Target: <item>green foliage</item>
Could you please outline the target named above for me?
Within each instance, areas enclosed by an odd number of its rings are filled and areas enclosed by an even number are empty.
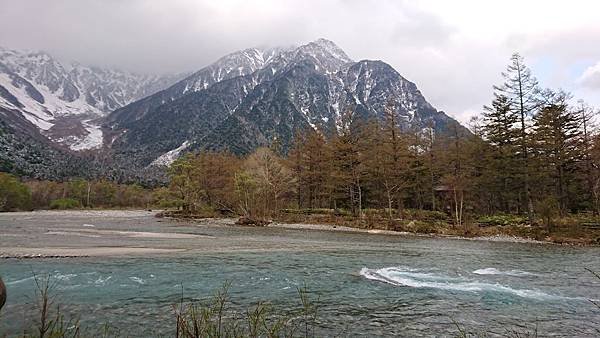
[[[15,177],[9,174],[3,173],[0,172],[0,211],[29,210],[31,209],[31,193],[28,187],[22,183]]]
[[[483,226],[509,226],[522,225],[527,223],[527,218],[522,216],[517,215],[505,214],[498,214],[496,215],[484,216],[477,219],[477,223]]]
[[[439,211],[426,210],[412,209],[402,209],[403,218],[411,220],[432,221],[430,222],[443,221],[447,221],[450,219],[446,213]]]
[[[546,228],[550,231],[552,226],[553,220],[559,213],[560,207],[558,200],[553,196],[548,196],[541,200],[536,203],[536,209],[539,215],[542,219]]]
[[[158,188],[153,192],[152,197],[154,204],[161,208],[179,208],[183,206],[183,199],[179,198],[173,191],[167,188]]]
[[[87,205],[88,199],[88,194],[89,182],[83,179],[76,179],[71,181],[67,184],[67,188],[69,192],[70,197],[79,201],[81,205],[86,206],[90,206]]]
[[[204,209],[208,207],[215,209],[225,209],[232,210],[236,203],[234,183],[236,170],[238,172],[240,159],[228,153],[203,152],[196,154],[189,154],[175,161],[169,168],[170,183],[168,192],[161,192],[162,205],[175,205],[180,207],[185,211],[192,214],[198,209]]]
[[[72,209],[78,209],[82,207],[82,206],[79,200],[71,198],[60,198],[62,199],[58,199],[51,201],[49,206],[51,210],[52,209],[65,210]]]
[[[33,208],[43,209],[46,208],[79,208],[83,207],[92,208],[146,208],[153,204],[153,198],[152,191],[136,184],[128,185],[115,183],[107,180],[93,181],[89,181],[81,179],[75,179],[67,182],[39,181],[30,180],[26,184],[31,192],[33,204]],[[67,203],[63,202],[53,202],[62,199],[76,200],[77,204],[71,201]]]

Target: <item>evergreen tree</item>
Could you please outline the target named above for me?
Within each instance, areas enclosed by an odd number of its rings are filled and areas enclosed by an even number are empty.
[[[577,114],[570,109],[567,103],[569,96],[564,93],[555,93],[548,91],[546,95],[548,99],[534,119],[534,146],[535,154],[540,164],[537,173],[541,176],[539,180],[546,183],[546,187],[554,187],[554,192],[546,190],[546,194],[555,196],[559,203],[561,213],[566,210],[569,202],[567,188],[571,182],[576,163],[581,159],[580,134],[580,120]]]
[[[509,98],[505,95],[496,93],[493,101],[491,107],[485,106],[483,114],[483,125],[481,129],[482,137],[489,142],[491,153],[488,153],[485,159],[488,160],[488,172],[486,173],[489,185],[488,189],[496,195],[498,204],[495,208],[505,211],[511,211],[516,204],[518,212],[518,196],[515,192],[522,181],[519,178],[519,174],[516,170],[518,167],[518,156],[519,150],[518,145],[521,130],[518,127],[520,120],[520,115],[518,111],[511,109],[511,104]]]
[[[362,140],[368,140],[369,136],[364,133],[369,129],[363,128],[363,122],[353,120],[353,113],[350,109],[344,116],[341,129],[337,135],[335,135],[331,141],[331,161],[332,169],[331,176],[334,187],[334,207],[338,207],[338,201],[349,206],[353,214],[362,217],[363,205],[363,182],[366,172],[361,152]]]
[[[582,162],[579,169],[584,173],[583,185],[586,186],[582,189],[585,193],[586,200],[591,203],[593,203],[592,211],[596,214],[598,214],[598,205],[595,203],[596,199],[594,187],[599,177],[597,167],[594,166],[592,153],[593,145],[593,136],[594,120],[596,113],[593,109],[584,102],[580,100],[578,103],[578,109],[576,112],[581,123],[581,142]]]
[[[533,219],[533,203],[531,195],[530,182],[529,137],[529,120],[532,115],[538,109],[539,103],[539,91],[538,82],[532,74],[529,68],[525,65],[523,57],[516,53],[511,56],[510,63],[506,71],[501,74],[505,81],[500,86],[494,86],[496,96],[503,95],[507,97],[510,110],[518,115],[519,119],[518,126],[519,130],[518,145],[522,162],[520,167],[523,180],[523,189],[530,223]]]

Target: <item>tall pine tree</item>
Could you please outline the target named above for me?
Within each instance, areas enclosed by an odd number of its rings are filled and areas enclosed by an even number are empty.
[[[519,120],[518,126],[519,130],[518,144],[521,158],[521,174],[523,178],[523,186],[525,201],[530,222],[533,220],[533,201],[531,196],[530,181],[529,137],[529,119],[538,108],[539,104],[539,92],[538,82],[532,74],[530,69],[525,65],[523,57],[516,53],[511,56],[510,63],[506,71],[502,73],[504,81],[500,86],[494,86],[497,95],[505,95],[508,99],[510,110],[518,114]]]
[[[514,211],[514,206],[519,212],[518,194],[515,194],[521,180],[517,171],[518,163],[519,144],[521,132],[519,128],[520,118],[519,112],[511,108],[511,104],[508,97],[500,93],[496,93],[495,98],[490,107],[484,107],[482,132],[482,136],[488,141],[491,146],[491,153],[487,155],[489,160],[488,167],[489,171],[487,173],[491,192],[497,196],[497,203],[496,208],[505,211]]]
[[[569,198],[567,189],[572,181],[576,163],[581,159],[580,134],[580,120],[576,113],[569,109],[567,102],[569,96],[564,93],[555,93],[548,91],[546,95],[548,99],[534,119],[534,146],[535,154],[540,164],[538,172],[540,182],[546,182],[546,186],[553,188],[556,199],[559,203],[562,214],[567,210]],[[552,194],[550,189],[545,193]]]

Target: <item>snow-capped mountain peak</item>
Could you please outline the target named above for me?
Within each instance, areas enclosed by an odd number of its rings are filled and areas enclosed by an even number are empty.
[[[250,152],[258,147],[267,146],[276,139],[284,151],[291,147],[293,136],[299,131],[313,129],[324,135],[333,135],[346,122],[344,112],[352,111],[353,118],[384,121],[387,107],[392,106],[397,116],[396,122],[403,128],[432,128],[441,132],[453,121],[448,116],[432,107],[414,84],[403,77],[389,65],[381,61],[366,60],[355,62],[336,44],[326,39],[319,39],[302,45],[283,48],[250,48],[229,54],[161,92],[117,110],[108,117],[107,124],[114,136],[111,146],[116,156],[143,166],[167,164],[185,151],[192,151],[200,149],[227,150],[241,154]]]
[[[333,61],[340,64],[345,64],[353,62],[343,50],[333,42],[323,38],[319,39],[298,48],[298,50],[304,53],[308,54],[321,61],[327,60],[328,61]]]
[[[62,63],[45,52],[24,52],[0,47],[0,110],[20,113],[11,115],[11,123],[30,123],[52,141],[69,147],[74,150],[81,150],[100,147],[102,143],[102,133],[96,120],[116,109],[171,85],[178,78],[143,75],[120,71],[84,66],[77,63]],[[21,122],[16,119],[17,115],[22,117]]]

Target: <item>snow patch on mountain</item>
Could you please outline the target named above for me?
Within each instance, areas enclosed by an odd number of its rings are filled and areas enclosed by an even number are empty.
[[[40,129],[41,133],[52,141],[69,147],[73,150],[81,150],[99,148],[102,144],[102,132],[96,120],[100,117],[106,116],[109,112],[167,87],[181,77],[174,76],[141,75],[122,71],[83,66],[77,63],[61,63],[45,52],[27,52],[8,49],[0,47],[0,107],[21,112],[22,117]]]
[[[160,156],[149,165],[152,166],[168,166],[171,164],[179,157],[180,153],[190,146],[190,142],[186,140],[182,145]]]
[[[103,143],[103,133],[100,127],[96,124],[91,123],[89,120],[81,122],[88,134],[82,139],[70,145],[71,150],[79,151],[89,149],[97,149],[101,147]]]

